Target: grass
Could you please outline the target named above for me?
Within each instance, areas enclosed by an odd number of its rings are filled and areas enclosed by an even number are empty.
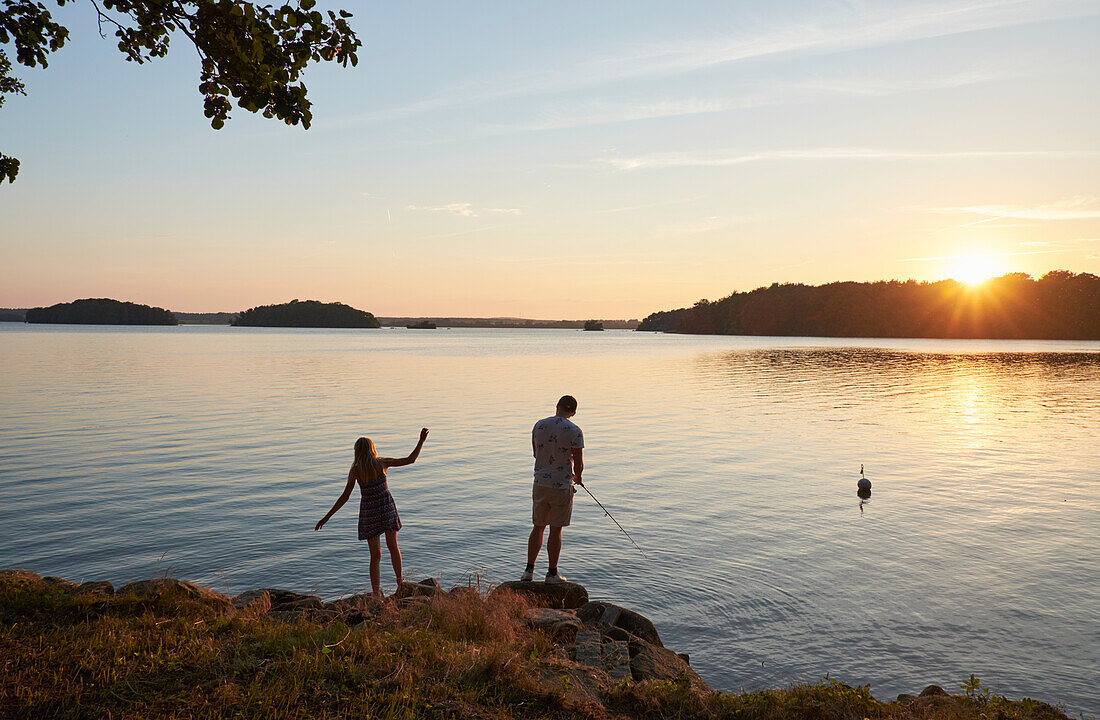
[[[617,717],[764,720],[849,720],[962,718],[968,720],[1065,720],[1065,715],[1049,705],[1029,700],[1015,702],[987,694],[920,699],[908,704],[876,702],[866,687],[851,687],[835,681],[751,694],[698,693],[684,682],[616,682],[569,661],[565,650],[518,621],[527,609],[526,601],[515,595],[444,594],[419,603],[348,607],[342,617],[287,622],[270,617],[266,596],[239,611],[220,612],[196,600],[170,594],[157,597],[85,595],[34,580],[2,578],[0,588],[0,718],[388,718],[410,720],[433,718],[576,718],[606,720]]]

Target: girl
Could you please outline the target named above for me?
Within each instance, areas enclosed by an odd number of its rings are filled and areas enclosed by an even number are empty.
[[[403,583],[402,560],[395,534],[402,527],[393,498],[387,487],[386,468],[413,464],[417,458],[428,434],[428,428],[422,428],[417,446],[408,457],[399,459],[378,457],[374,444],[369,438],[361,437],[354,444],[354,461],[349,471],[347,485],[333,506],[314,528],[318,532],[332,515],[336,513],[349,499],[354,485],[358,483],[361,493],[358,533],[359,540],[367,539],[370,551],[370,577],[373,597],[382,598],[380,586],[380,537],[384,532],[397,584]]]

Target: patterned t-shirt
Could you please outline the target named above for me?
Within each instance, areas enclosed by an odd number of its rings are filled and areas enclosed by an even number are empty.
[[[568,419],[555,415],[536,422],[532,432],[532,437],[535,453],[534,484],[538,486],[566,489],[572,487],[572,449],[584,447],[583,434],[580,428]]]

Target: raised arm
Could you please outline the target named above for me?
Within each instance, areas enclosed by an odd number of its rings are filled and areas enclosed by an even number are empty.
[[[422,428],[420,432],[420,436],[416,446],[410,455],[405,458],[379,458],[385,467],[395,467],[409,465],[415,462],[419,455],[429,432],[427,428]]]
[[[346,503],[350,496],[355,484],[355,479],[352,470],[349,469],[347,483],[343,491],[332,507],[328,512],[315,526],[315,531],[319,531],[330,518]]]

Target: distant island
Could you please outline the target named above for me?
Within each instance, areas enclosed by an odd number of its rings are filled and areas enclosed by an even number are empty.
[[[338,302],[326,303],[314,300],[300,301],[296,299],[288,303],[254,307],[242,312],[230,324],[234,326],[265,327],[364,328],[379,328],[380,324],[373,314]]]
[[[75,300],[69,303],[60,303],[47,307],[29,308],[25,314],[25,323],[61,324],[139,325],[178,325],[177,318],[169,311],[162,308],[105,298]]]
[[[692,307],[654,313],[643,320],[637,330],[677,333],[779,336],[844,337],[1035,339],[1100,340],[1100,277],[1087,273],[1074,273],[1060,270],[1046,273],[1038,281],[1023,273],[1012,273],[972,286],[952,280],[919,283],[915,281],[837,282],[824,285],[774,284],[747,292],[737,292],[716,302],[701,300]]]
[[[426,320],[421,320],[421,321],[414,323],[406,325],[406,329],[437,329],[437,324],[433,322]]]
[[[602,321],[596,320],[588,320],[584,322],[583,330],[588,331],[604,331],[604,326]]]

